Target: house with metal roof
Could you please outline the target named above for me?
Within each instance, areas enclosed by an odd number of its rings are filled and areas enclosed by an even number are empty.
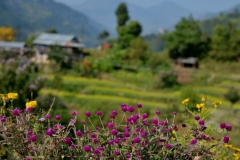
[[[8,51],[23,52],[25,50],[25,46],[26,46],[24,42],[12,42],[0,41],[0,52],[3,51]]]
[[[82,49],[84,48],[84,44],[80,43],[76,36],[72,35],[61,34],[53,33],[42,33],[33,41],[34,47],[36,51],[36,56],[40,56],[42,55],[45,57],[47,57],[47,53],[49,53],[51,49],[52,46],[58,46],[62,48],[64,50],[70,53],[73,53],[74,57],[75,60],[79,60],[83,59]]]

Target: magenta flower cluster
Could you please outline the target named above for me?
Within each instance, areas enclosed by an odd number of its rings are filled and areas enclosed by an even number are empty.
[[[35,159],[32,157],[45,153],[48,160],[52,157],[59,159],[63,157],[85,159],[112,159],[116,158],[123,159],[192,159],[200,154],[204,155],[205,159],[212,159],[213,153],[205,149],[200,150],[198,147],[202,141],[206,141],[210,142],[213,138],[204,131],[207,129],[206,120],[197,115],[192,119],[196,126],[190,129],[190,124],[183,123],[179,126],[174,123],[174,119],[179,115],[177,112],[172,112],[173,121],[171,122],[161,116],[161,112],[156,110],[155,115],[151,116],[147,113],[141,113],[143,105],[139,103],[135,106],[128,106],[122,103],[118,110],[111,111],[108,117],[108,121],[103,122],[102,117],[106,115],[99,111],[93,113],[86,111],[84,115],[87,120],[83,120],[81,124],[81,129],[76,129],[77,119],[80,114],[76,110],[71,113],[72,117],[66,126],[61,124],[62,119],[60,115],[51,115],[49,112],[42,117],[38,117],[30,111],[25,113],[19,109],[14,109],[10,112],[15,124],[6,130],[8,117],[1,114],[0,125],[0,133],[3,137],[11,134],[7,131],[14,131],[17,136],[12,136],[16,142],[13,148],[20,158],[29,159]],[[189,131],[188,135],[185,140],[187,145],[180,144],[177,133],[182,132]],[[232,126],[221,122],[220,128],[228,132],[232,130]],[[100,121],[100,126],[95,126],[90,119],[95,115]],[[222,137],[222,143],[228,143],[230,139],[228,135]],[[123,118],[116,118],[120,115]]]

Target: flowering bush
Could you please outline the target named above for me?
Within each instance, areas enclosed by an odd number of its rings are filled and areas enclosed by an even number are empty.
[[[212,107],[207,108],[207,98],[203,96],[202,102],[196,105],[197,111],[193,112],[188,109],[188,105],[189,99],[185,99],[182,103],[185,105],[187,112],[184,123],[180,125],[175,124],[175,118],[180,115],[174,111],[172,114],[173,120],[161,119],[161,112],[157,110],[154,117],[150,119],[148,113],[141,113],[142,104],[137,104],[136,107],[123,104],[121,106],[122,116],[121,120],[117,123],[116,118],[119,114],[117,110],[113,110],[110,115],[109,121],[103,122],[101,117],[104,113],[100,111],[93,113],[87,111],[84,115],[87,121],[82,121],[83,129],[81,130],[77,129],[75,124],[79,113],[75,111],[72,112],[72,118],[66,126],[61,124],[61,115],[51,115],[52,105],[47,112],[43,111],[37,114],[33,112],[37,105],[37,101],[31,101],[26,103],[26,109],[22,110],[12,107],[5,109],[6,105],[1,107],[0,116],[0,144],[16,159],[64,159],[68,158],[85,159],[184,159],[188,160],[211,159],[230,159],[229,148],[235,148],[234,156],[239,158],[240,154],[238,149],[233,147],[229,144],[230,138],[228,134],[232,129],[231,125],[222,122],[216,129],[213,124],[207,124],[207,119],[216,109],[220,102],[214,102]],[[1,95],[2,99],[5,103],[10,103],[19,96],[13,92],[6,95]],[[91,121],[91,116],[98,116],[101,126],[95,126]]]

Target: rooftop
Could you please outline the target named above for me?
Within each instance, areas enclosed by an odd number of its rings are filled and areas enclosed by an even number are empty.
[[[19,48],[24,48],[25,44],[24,42],[10,42],[0,41],[0,48],[5,48],[9,49],[10,48],[14,48],[19,49],[17,48],[21,49]]]
[[[54,33],[43,33],[33,41],[34,44],[45,45],[49,46],[50,45],[58,45],[68,47],[72,47],[81,48],[85,46],[77,41],[79,40],[73,35],[56,34]]]

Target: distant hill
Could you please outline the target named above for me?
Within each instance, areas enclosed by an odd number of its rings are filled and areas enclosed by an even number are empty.
[[[204,31],[211,34],[212,33],[215,26],[220,25],[227,25],[229,23],[234,23],[240,27],[240,4],[239,4],[226,11],[220,13],[211,18],[200,21],[200,25],[203,31]]]
[[[102,31],[103,27],[98,23],[81,13],[74,10],[67,6],[63,4],[58,3],[52,0],[0,0],[0,26],[10,26],[19,31],[18,36],[17,34],[17,39],[21,40],[25,40],[29,35],[37,34],[47,30],[51,28],[55,28],[59,33],[72,34],[76,35],[78,37],[84,36],[86,46],[94,46],[97,42],[97,38],[98,34]]]
[[[191,11],[172,2],[164,2],[160,4],[153,7],[148,8],[144,8],[133,4],[126,1],[131,20],[139,20],[142,25],[144,34],[157,33],[160,28],[166,29],[173,28],[175,24],[179,21],[181,17],[185,17],[190,15]],[[89,0],[81,4],[79,1],[79,4],[74,3],[71,7],[78,11],[82,12],[89,16],[103,25],[108,27],[109,32],[115,32],[116,24],[116,20],[115,11],[117,7],[123,0]]]

